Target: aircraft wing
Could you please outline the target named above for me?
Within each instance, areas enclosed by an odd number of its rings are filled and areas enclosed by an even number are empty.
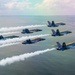
[[[69,34],[73,32],[70,31],[65,31],[61,32],[61,34]]]
[[[43,31],[40,29],[33,29],[29,31],[36,32]]]
[[[70,48],[75,48],[75,43],[73,42],[71,42],[67,44],[67,47]]]
[[[5,37],[5,39],[12,38],[10,39],[15,38],[19,37],[20,36],[11,35],[13,36],[9,36]]]
[[[60,22],[62,23],[55,23],[58,25],[65,25],[67,24]]]

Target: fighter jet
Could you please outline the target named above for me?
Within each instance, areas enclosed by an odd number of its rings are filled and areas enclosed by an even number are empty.
[[[26,34],[32,33],[34,32],[30,32],[29,29],[23,29],[21,33],[23,34],[28,33]]]
[[[0,36],[0,40],[3,40],[11,38],[12,40],[12,38],[16,38],[20,36],[15,36],[15,35],[4,37],[1,35]]]
[[[29,39],[22,42],[22,44],[31,44],[39,42],[45,40],[44,38],[37,38],[33,39]]]
[[[65,23],[55,23],[53,20],[51,24],[49,20],[48,22],[48,27],[58,27],[60,25],[65,25]]]
[[[26,34],[27,32],[27,34],[35,32],[42,31],[41,29],[30,29],[32,30],[27,29],[23,29],[21,33],[24,34]]]
[[[73,33],[70,31],[66,31],[60,32],[58,28],[56,31],[52,29],[51,28],[52,32],[52,36],[64,36],[62,35]]]
[[[61,51],[62,49],[62,51],[73,48],[75,47],[75,43],[73,42],[67,44],[64,42],[63,41],[62,46],[59,42],[55,42],[57,43],[57,48],[56,49]]]
[[[48,22],[48,27],[58,27],[58,25],[54,23],[54,22],[53,20],[51,24],[49,20]]]

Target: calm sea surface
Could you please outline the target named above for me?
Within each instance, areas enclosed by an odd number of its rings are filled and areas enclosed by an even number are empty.
[[[47,21],[49,20],[50,21],[54,20],[56,22],[63,22],[67,24],[65,26],[61,26],[53,28],[48,28],[47,26],[43,27],[38,27],[38,28],[43,30],[41,32],[37,32],[30,34],[27,35],[34,35],[47,34],[51,34],[51,29],[60,29],[61,31],[65,30],[69,30],[73,32],[70,34],[59,37],[55,37],[49,36],[43,37],[47,40],[44,41],[29,45],[25,45],[21,44],[14,45],[0,48],[0,60],[5,59],[5,58],[14,56],[19,55],[26,53],[34,52],[36,51],[49,49],[54,48],[53,45],[55,45],[57,41],[61,42],[61,44],[64,40],[67,43],[71,42],[75,42],[75,16],[0,16],[0,28],[3,27],[15,27],[19,26],[36,25],[47,25]],[[70,50],[63,51],[59,51],[55,50],[42,54],[28,58],[23,61],[15,62],[9,65],[1,66],[0,67],[0,75],[75,75],[75,49],[68,49]],[[13,34],[15,35],[22,36],[26,36],[26,34],[23,34],[19,33],[17,34]],[[4,35],[7,36],[9,35]]]

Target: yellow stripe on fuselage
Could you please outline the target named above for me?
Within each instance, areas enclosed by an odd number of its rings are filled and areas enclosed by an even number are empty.
[[[69,45],[75,42],[70,42],[65,45]],[[53,46],[57,46],[55,45],[50,45]]]
[[[68,45],[69,45],[73,43],[74,42],[70,42],[70,43],[65,44]]]

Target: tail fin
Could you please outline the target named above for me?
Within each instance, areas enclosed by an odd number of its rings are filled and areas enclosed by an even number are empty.
[[[52,26],[55,27],[56,25],[54,21],[52,21]]]
[[[48,26],[51,27],[51,24],[49,20],[48,22]]]
[[[59,51],[62,47],[62,46],[59,42],[55,42],[57,43],[57,48]]]
[[[55,36],[56,34],[55,30],[51,29],[52,31],[52,36]]]

